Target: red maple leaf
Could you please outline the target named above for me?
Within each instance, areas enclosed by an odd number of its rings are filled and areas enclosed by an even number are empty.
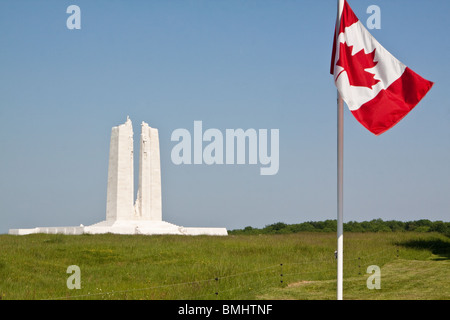
[[[374,67],[379,61],[374,62],[375,49],[370,53],[365,53],[363,48],[356,54],[352,55],[353,46],[348,46],[345,42],[340,44],[339,59],[335,64],[344,68],[338,75],[335,80],[340,76],[342,72],[346,71],[348,76],[349,82],[351,86],[367,87],[371,89],[373,85],[377,84],[380,80],[375,79],[373,74],[364,70],[366,69]]]

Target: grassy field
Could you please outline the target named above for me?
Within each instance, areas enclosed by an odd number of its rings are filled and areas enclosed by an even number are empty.
[[[335,299],[336,285],[336,262],[334,256],[336,237],[334,233],[312,233],[302,232],[294,234],[215,237],[201,236],[152,236],[90,235],[72,236],[40,234],[24,236],[0,235],[0,299],[239,299]],[[434,233],[393,232],[389,233],[346,233],[344,243],[344,299],[450,299],[450,238]],[[366,283],[369,276],[365,271],[369,265],[378,265],[381,270],[381,289],[368,290]],[[81,289],[68,289],[66,283],[70,274],[65,272],[70,264],[79,266],[81,273]]]

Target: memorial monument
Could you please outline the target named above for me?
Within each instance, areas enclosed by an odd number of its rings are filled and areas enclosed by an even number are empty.
[[[106,210],[106,220],[89,226],[69,227],[40,227],[29,229],[10,229],[8,234],[22,235],[34,233],[91,234],[111,233],[122,234],[144,234],[148,235],[161,234],[196,235],[227,235],[227,230],[223,228],[207,228],[185,227],[175,225],[162,220],[162,204],[159,138],[157,129],[149,127],[148,123],[142,122],[141,127],[139,162],[139,176],[137,198],[134,202],[134,169],[133,130],[131,121],[128,116],[125,123],[112,128],[111,135],[108,174]]]

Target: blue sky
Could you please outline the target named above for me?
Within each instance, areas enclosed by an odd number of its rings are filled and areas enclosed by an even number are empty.
[[[109,143],[111,127],[124,123],[128,114],[134,125],[136,152],[141,120],[159,129],[161,151],[163,215],[165,221],[184,226],[242,228],[249,225],[259,227],[280,221],[292,223],[336,218],[336,90],[329,69],[337,1],[263,0],[117,1],[18,1],[0,1],[0,233],[7,233],[8,229],[47,226],[89,225],[105,219]],[[447,91],[450,87],[448,53],[450,49],[448,14],[450,2],[444,0],[422,1],[350,0],[349,4],[363,23],[370,16],[365,10],[372,4],[381,8],[381,29],[370,31],[384,47],[410,68],[435,84],[429,93],[410,114],[391,130],[377,137],[361,126],[346,108],[344,122],[344,220],[394,219],[403,221],[421,219],[449,221],[450,214],[450,104]],[[174,129],[187,128],[192,134],[195,120],[202,120],[204,129],[280,129],[279,172],[272,176],[260,176],[259,165],[174,165],[169,157],[175,144],[170,138]],[[73,3],[81,8],[81,30],[68,30],[66,8]]]

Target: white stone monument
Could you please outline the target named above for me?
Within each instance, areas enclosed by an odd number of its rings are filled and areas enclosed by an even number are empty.
[[[137,198],[134,203],[133,136],[132,121],[127,117],[126,123],[112,128],[111,134],[108,176],[106,214],[106,220],[89,226],[71,227],[41,227],[30,229],[10,229],[8,234],[22,235],[34,233],[93,234],[109,233],[126,234],[144,234],[148,235],[161,234],[192,235],[227,235],[227,230],[223,228],[203,228],[181,227],[162,220],[161,174],[158,129],[149,127],[147,123],[142,122],[141,129],[139,163],[139,176]]]

